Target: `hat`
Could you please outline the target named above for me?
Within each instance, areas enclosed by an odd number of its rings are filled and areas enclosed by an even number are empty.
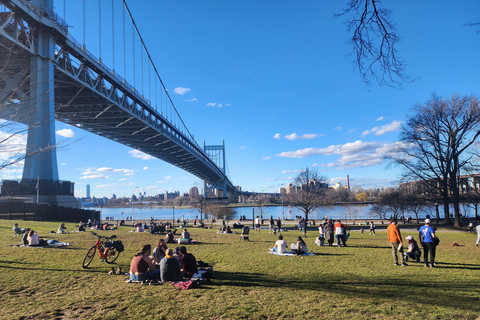
[[[412,236],[408,236],[407,235],[406,240],[413,240],[413,237]]]
[[[429,224],[430,223],[430,219],[425,219],[425,224]]]

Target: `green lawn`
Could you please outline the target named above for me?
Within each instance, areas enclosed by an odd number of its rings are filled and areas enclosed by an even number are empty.
[[[20,242],[19,237],[13,237],[12,227],[15,221],[0,220],[1,257],[0,262],[0,319],[129,319],[352,319],[475,319],[480,316],[480,247],[475,247],[476,235],[442,228],[438,231],[441,243],[437,250],[438,269],[423,268],[423,264],[409,263],[409,267],[395,267],[384,230],[378,229],[376,237],[353,230],[346,248],[312,246],[317,232],[309,232],[307,244],[318,256],[292,257],[267,254],[268,248],[272,246],[277,237],[262,230],[261,234],[250,233],[251,242],[242,242],[238,234],[230,235],[216,234],[216,230],[188,229],[193,237],[202,243],[186,246],[197,258],[214,266],[214,279],[211,284],[190,290],[181,290],[171,285],[149,286],[125,283],[126,275],[107,275],[111,265],[101,263],[97,255],[88,269],[82,269],[81,265],[84,255],[96,239],[88,232],[49,236],[48,231],[57,230],[59,223],[18,221],[21,227],[31,226],[42,238],[52,238],[71,243],[70,247],[48,249],[11,247],[6,245]],[[130,233],[129,226],[118,230],[100,232],[104,234],[115,234],[123,241],[126,250],[120,256],[115,267],[120,266],[127,272],[130,260],[144,243],[155,245],[160,236],[147,233]],[[289,246],[301,232],[291,230],[283,233]],[[406,230],[401,227],[403,238],[410,234],[417,238],[416,229]],[[75,225],[66,223],[67,229],[73,230]],[[450,246],[453,241],[460,243],[459,247]]]

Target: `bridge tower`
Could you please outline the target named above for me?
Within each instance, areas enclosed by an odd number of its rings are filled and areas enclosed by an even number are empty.
[[[207,155],[222,171],[225,177],[227,176],[226,171],[225,145],[224,140],[221,145],[212,145],[208,146],[204,144],[204,151]],[[221,194],[216,195],[220,198],[227,198],[227,191],[226,178],[222,181],[214,181],[216,182],[208,181],[203,182],[205,185],[204,190],[205,194],[203,195],[206,197],[206,193],[208,188],[214,188],[221,192]]]
[[[24,70],[19,69],[18,74],[14,77],[0,76],[5,81],[12,92],[17,92],[15,98],[21,101],[16,106],[17,111],[4,118],[28,125],[28,133],[23,173],[21,182],[11,181],[5,181],[2,185],[2,196],[9,196],[18,201],[35,202],[46,202],[50,204],[72,207],[80,207],[73,194],[73,183],[66,181],[59,181],[56,151],[55,124],[54,69],[54,59],[56,39],[49,27],[45,28],[34,28],[29,54],[25,55],[22,60]],[[48,12],[53,12],[54,8],[53,0],[33,0],[32,4]],[[18,92],[23,92],[20,96]]]

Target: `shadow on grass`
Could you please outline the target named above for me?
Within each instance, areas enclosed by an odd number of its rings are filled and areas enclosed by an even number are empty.
[[[386,301],[398,299],[399,297],[416,305],[422,304],[452,308],[457,310],[462,309],[464,305],[478,305],[476,296],[465,296],[464,291],[477,292],[478,283],[464,282],[457,281],[453,287],[451,281],[427,281],[423,278],[391,278],[385,279],[368,276],[363,277],[358,275],[344,274],[333,275],[329,274],[319,274],[309,278],[293,277],[283,278],[277,274],[244,273],[240,272],[232,273],[215,271],[211,286],[230,286],[243,288],[254,287],[265,287],[286,290],[291,289],[317,292],[322,293],[328,292],[334,295],[338,294],[343,295],[347,299],[353,297]],[[479,306],[471,310],[480,312]],[[472,269],[472,268],[459,267],[459,268]]]
[[[105,269],[99,270],[94,270],[90,268],[82,269],[84,268],[75,269],[47,268],[31,268],[27,267],[11,266],[0,266],[0,269],[7,269],[24,270],[28,270],[33,271],[31,270],[41,271],[45,271],[72,272],[88,272],[103,273],[107,273],[108,269],[107,272]],[[111,266],[116,266],[116,264],[113,264],[109,265],[105,265],[109,267]],[[26,263],[22,263],[23,266]],[[96,268],[101,268],[99,267],[93,267]]]

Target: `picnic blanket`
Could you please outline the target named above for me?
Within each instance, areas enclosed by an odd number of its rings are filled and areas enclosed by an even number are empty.
[[[281,253],[270,251],[268,253],[281,256],[303,256],[316,255],[315,253],[309,252],[305,253],[301,255],[299,255],[291,253],[291,251],[286,251],[286,253]]]
[[[60,242],[56,242],[58,243],[54,243],[42,246],[32,246],[20,244],[21,245],[9,244],[6,246],[17,247],[36,248],[53,248],[66,246],[70,246],[70,244],[68,243]]]

